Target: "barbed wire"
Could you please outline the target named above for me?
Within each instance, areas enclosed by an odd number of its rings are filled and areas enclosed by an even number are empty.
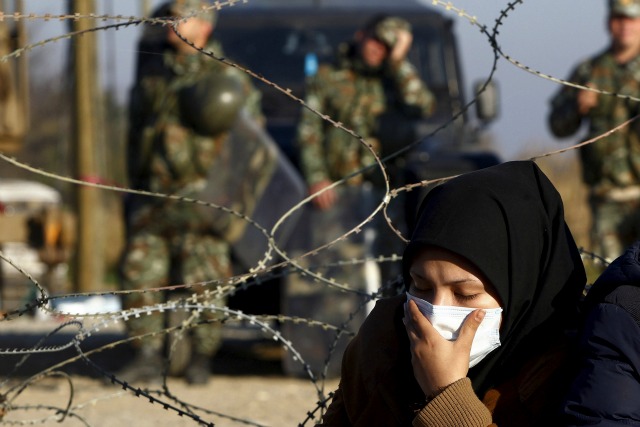
[[[80,31],[69,32],[21,47],[0,58],[2,62],[18,58],[36,48],[45,47],[55,42],[97,32],[114,31],[131,26],[150,25],[170,27],[179,38],[203,55],[240,71],[276,90],[286,97],[352,137],[373,156],[374,163],[339,180],[323,191],[330,191],[344,185],[350,179],[375,169],[384,181],[384,194],[362,220],[339,236],[302,254],[290,255],[278,246],[274,237],[285,221],[323,193],[311,194],[294,205],[268,230],[249,216],[228,207],[192,198],[133,189],[79,180],[30,166],[15,158],[0,153],[0,160],[37,175],[61,182],[108,191],[168,199],[180,203],[201,205],[238,218],[256,229],[267,242],[268,248],[262,258],[245,273],[228,278],[178,284],[141,290],[116,290],[49,295],[46,289],[27,271],[0,251],[0,258],[19,272],[36,290],[36,298],[18,309],[2,314],[2,320],[10,321],[38,309],[54,317],[70,319],[47,333],[33,347],[0,349],[0,355],[22,356],[1,383],[0,403],[2,424],[31,425],[52,421],[61,422],[69,416],[88,426],[92,423],[79,414],[85,404],[93,404],[105,399],[99,397],[80,405],[73,405],[74,395],[73,377],[60,371],[74,362],[82,361],[99,375],[123,390],[110,396],[134,395],[202,425],[215,425],[201,417],[217,417],[248,425],[261,425],[244,418],[190,404],[172,393],[166,383],[169,359],[165,364],[163,386],[158,390],[135,388],[91,359],[95,354],[150,337],[177,333],[180,340],[189,330],[213,323],[226,325],[245,323],[256,327],[267,337],[280,345],[301,368],[317,392],[318,400],[299,425],[303,426],[321,417],[333,394],[324,390],[329,364],[341,362],[334,357],[340,339],[356,332],[350,328],[367,304],[402,287],[401,278],[388,282],[375,291],[364,291],[330,276],[326,278],[322,271],[382,262],[397,263],[402,259],[397,253],[387,257],[377,256],[317,264],[306,263],[361,232],[381,214],[390,230],[403,242],[409,241],[394,224],[388,209],[391,202],[403,193],[438,184],[454,177],[450,176],[411,183],[392,189],[386,167],[388,162],[416,147],[421,141],[416,141],[385,157],[381,157],[367,140],[340,122],[307,104],[289,89],[274,83],[275,76],[265,76],[206,49],[195,45],[178,31],[179,24],[209,10],[245,4],[247,0],[214,1],[211,6],[183,17],[146,17],[87,14],[0,14],[0,21],[69,21],[88,20],[112,23]],[[296,275],[315,284],[358,297],[359,302],[338,325],[315,319],[284,315],[261,315],[247,314],[213,302],[274,279]],[[500,28],[508,21],[509,14],[525,2],[519,0],[508,3],[500,13],[491,29],[476,18],[450,1],[430,0],[426,2],[476,26],[492,48],[493,60],[485,80],[473,98],[427,136],[434,136],[448,128],[471,108],[493,79],[501,58],[533,76],[558,84],[633,101],[640,101],[640,98],[581,85],[535,70],[504,52],[499,43]],[[61,300],[97,296],[122,296],[140,293],[167,293],[190,292],[197,288],[205,288],[204,294],[196,293],[161,303],[133,309],[79,315],[55,307]],[[187,316],[181,324],[167,327],[144,335],[122,338],[91,350],[84,350],[81,345],[86,339],[114,326],[124,325],[131,318],[183,310]],[[296,343],[286,338],[278,326],[288,323],[321,329],[333,335],[322,370],[315,372],[296,347]],[[67,407],[41,405],[12,405],[13,400],[43,378],[63,378],[69,386]],[[45,353],[56,353],[73,348],[76,354],[52,365],[15,385],[8,386],[9,381],[32,356]],[[595,143],[635,121],[637,116],[596,137],[560,150],[550,151],[534,156],[532,160],[552,156]],[[52,411],[51,416],[25,421],[3,420],[4,416],[13,411],[42,410]],[[62,345],[46,345],[51,337],[71,329],[73,335]],[[606,264],[606,260],[581,248],[582,257]],[[205,312],[217,314],[217,319],[202,318]]]

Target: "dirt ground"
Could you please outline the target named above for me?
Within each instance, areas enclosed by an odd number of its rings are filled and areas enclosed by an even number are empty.
[[[190,417],[181,415],[170,407],[188,411],[187,404],[209,425],[225,427],[246,426],[262,426],[283,427],[303,425],[312,427],[316,420],[306,421],[308,411],[314,411],[320,395],[327,395],[337,387],[338,382],[336,378],[315,384],[309,378],[285,376],[282,368],[280,347],[263,340],[225,339],[225,343],[212,362],[213,376],[207,385],[191,386],[180,378],[168,377],[165,391],[161,385],[153,386],[150,395],[171,406],[166,410],[161,403],[151,403],[147,396],[123,390],[121,386],[112,384],[97,375],[83,361],[64,369],[64,376],[44,378],[28,385],[22,392],[17,391],[15,385],[27,383],[29,376],[55,364],[55,354],[34,355],[22,367],[21,375],[7,374],[7,370],[19,364],[19,356],[0,354],[0,393],[10,409],[5,412],[0,425],[15,425],[15,421],[27,421],[27,425],[52,425],[106,427],[117,426],[158,427],[199,426],[198,422]],[[23,348],[27,346],[22,340],[35,333],[28,329],[34,323],[9,322],[12,331],[0,330],[0,348]],[[98,363],[108,370],[109,366],[118,366],[128,355],[123,349],[104,354]],[[68,405],[71,413],[59,423],[61,413]],[[100,339],[107,340],[112,338],[106,334]]]
[[[113,385],[105,385],[101,380],[88,378],[73,378],[73,391],[67,382],[60,379],[50,379],[29,387],[13,403],[17,408],[4,415],[3,424],[19,420],[40,420],[46,417],[50,419],[45,425],[83,426],[104,427],[119,426],[156,427],[170,426],[175,427],[200,425],[196,421],[170,410],[165,410],[161,404],[151,404],[146,397],[136,397],[134,393],[124,391]],[[317,393],[310,381],[279,376],[234,376],[216,375],[207,386],[190,386],[180,379],[171,378],[167,383],[169,393],[181,401],[214,412],[209,414],[202,411],[198,412],[205,421],[221,427],[246,425],[282,427],[299,425],[305,421],[307,412],[315,408]],[[18,405],[50,405],[57,408],[65,408],[70,398],[73,415],[59,423],[55,422],[61,417],[52,410],[21,410]],[[153,395],[167,402],[179,407],[166,396]],[[333,380],[327,383],[328,388],[336,387],[337,381]],[[305,426],[311,426],[315,423],[307,421]]]

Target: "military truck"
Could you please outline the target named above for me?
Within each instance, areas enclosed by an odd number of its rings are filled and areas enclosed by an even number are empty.
[[[389,161],[389,165],[402,173],[402,181],[409,183],[467,172],[500,162],[499,155],[490,148],[483,131],[498,112],[496,87],[490,84],[474,110],[475,116],[463,110],[467,102],[458,52],[453,19],[427,2],[416,0],[262,0],[221,9],[214,36],[221,41],[230,59],[303,99],[306,76],[319,63],[332,61],[341,43],[351,40],[354,34],[366,21],[379,14],[397,15],[411,22],[414,37],[409,59],[418,69],[423,79],[437,98],[437,109],[431,117],[414,124],[411,130],[413,141],[421,141],[415,148]],[[346,318],[357,303],[352,295],[325,290],[315,291],[310,287],[301,291],[291,283],[269,288],[274,294],[281,293],[280,313],[317,319],[340,325],[339,313]],[[263,107],[267,120],[268,132],[295,166],[299,164],[295,142],[296,127],[301,113],[301,105],[270,85],[257,83],[263,94]],[[285,328],[283,332],[317,373],[325,361],[332,357],[331,368],[324,371],[329,377],[339,374],[340,356],[346,340],[336,343],[330,333],[318,334],[302,327],[297,329]],[[408,192],[406,202],[406,227],[410,227],[417,205],[429,188]],[[261,313],[269,300],[263,289],[259,297],[240,296],[236,301],[251,305],[254,300],[259,305],[252,310]],[[285,371],[292,374],[301,369],[288,357],[284,364]],[[361,310],[350,326],[357,328],[363,317]],[[334,346],[335,350],[328,354],[327,349]]]
[[[401,159],[418,179],[433,178],[480,168],[499,162],[499,155],[488,148],[482,131],[497,113],[496,87],[491,83],[473,110],[477,113],[475,117],[466,112],[433,136],[434,131],[460,113],[468,100],[465,94],[464,76],[460,64],[453,19],[429,2],[418,0],[261,0],[222,9],[214,34],[221,41],[230,58],[280,86],[289,90],[298,97],[304,98],[305,72],[313,63],[332,61],[340,43],[350,40],[359,27],[373,16],[380,14],[390,14],[403,17],[412,24],[414,41],[408,57],[420,72],[421,76],[438,100],[435,114],[416,126],[417,139],[422,139],[422,143]],[[263,105],[269,133],[296,165],[295,129],[301,113],[301,106],[270,85],[258,85],[263,93]]]

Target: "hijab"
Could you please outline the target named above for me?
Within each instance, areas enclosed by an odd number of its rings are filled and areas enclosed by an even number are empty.
[[[500,330],[501,346],[468,372],[475,390],[480,396],[501,377],[508,375],[519,364],[517,358],[523,355],[522,349],[542,327],[560,331],[576,317],[577,305],[587,279],[579,252],[564,218],[563,206],[559,192],[533,161],[516,161],[505,163],[462,175],[436,187],[428,193],[421,205],[415,227],[403,257],[403,274],[406,285],[410,283],[409,269],[416,254],[427,245],[434,245],[451,251],[465,258],[477,266],[497,291],[504,311]]]

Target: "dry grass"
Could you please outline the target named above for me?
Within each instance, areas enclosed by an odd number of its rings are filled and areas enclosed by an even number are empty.
[[[561,155],[539,159],[537,163],[557,188],[563,200],[565,208],[565,217],[578,246],[589,252],[593,251],[590,238],[591,214],[588,204],[588,189],[582,181],[582,175],[581,164],[575,152],[569,152]],[[585,264],[588,283],[593,283],[603,270],[603,266],[586,259]]]
[[[561,155],[539,159],[537,163],[557,188],[563,200],[565,208],[565,218],[579,247],[590,250],[591,246],[589,232],[591,225],[591,214],[587,203],[588,191],[582,180],[581,164],[573,152],[569,152]]]

